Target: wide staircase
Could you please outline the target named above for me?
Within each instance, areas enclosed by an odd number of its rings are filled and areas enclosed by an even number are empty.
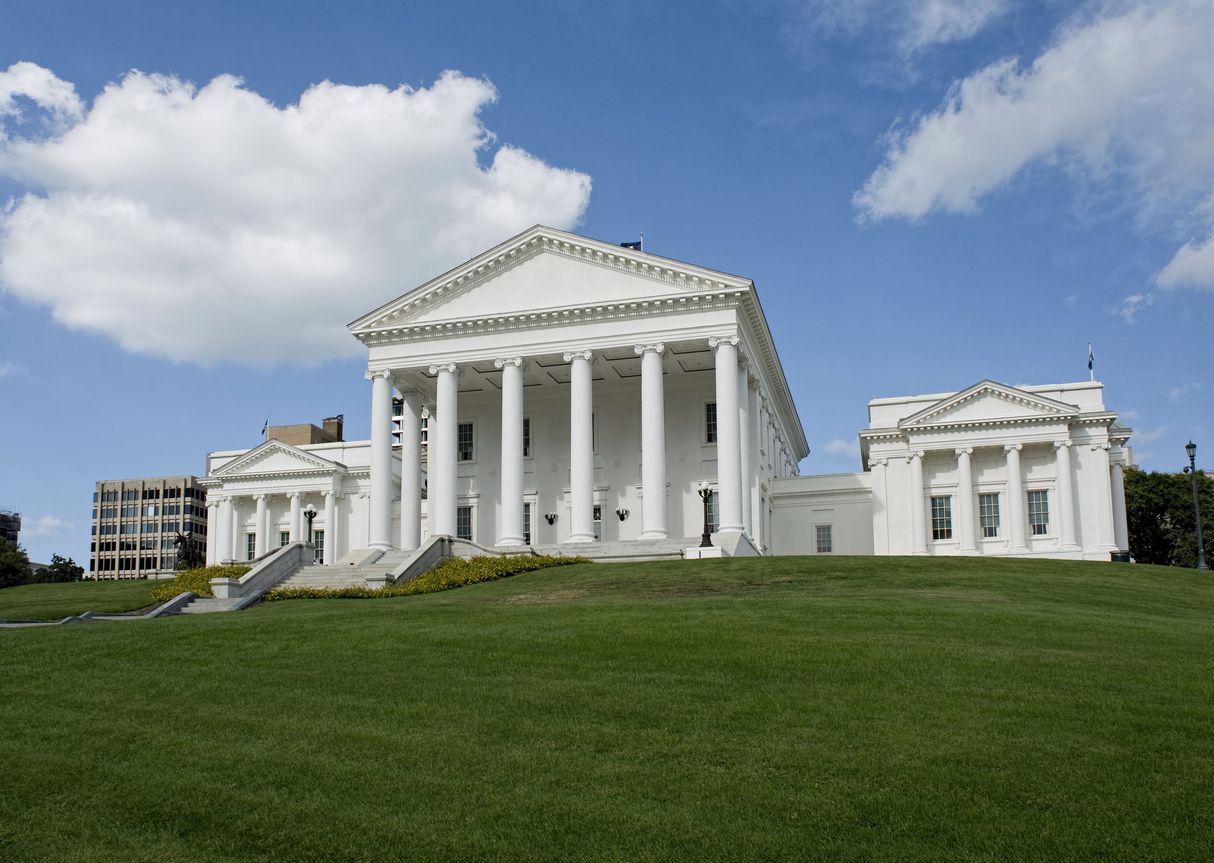
[[[344,564],[340,562],[332,565],[312,565],[299,568],[292,575],[275,585],[275,589],[306,588],[324,590],[333,590],[351,587],[367,587],[366,577],[388,574],[405,562],[414,552],[393,549],[388,551],[372,562],[354,565]]]

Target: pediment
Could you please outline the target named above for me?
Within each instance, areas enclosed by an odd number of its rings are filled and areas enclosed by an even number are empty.
[[[751,289],[749,280],[550,229],[539,225],[351,323],[348,328],[355,333],[412,324],[497,317],[578,306],[615,305],[658,298],[726,290]]]
[[[946,398],[902,420],[899,425],[903,430],[930,426],[979,424],[1048,419],[1064,419],[1077,416],[1079,412],[1077,407],[1016,388],[990,381],[984,381]]]
[[[269,440],[215,471],[212,476],[226,478],[254,475],[292,473],[305,473],[310,474],[335,472],[346,468],[340,463],[329,460],[277,440]]]

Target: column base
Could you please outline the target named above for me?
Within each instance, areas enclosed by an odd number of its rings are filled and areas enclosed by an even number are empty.
[[[720,525],[715,533],[722,534],[726,534],[743,533],[745,528],[741,525]]]
[[[1080,545],[1076,543],[1061,544],[1058,548],[1062,551],[1081,551],[1082,549]]]
[[[916,550],[912,552],[912,556],[929,556],[929,552],[925,550]]]
[[[974,556],[978,554],[978,551],[976,547],[963,547],[958,549],[958,554],[964,556]]]
[[[523,537],[519,536],[508,536],[499,538],[496,540],[495,545],[499,547],[505,546],[510,547],[524,545]]]
[[[638,538],[641,540],[663,540],[668,538],[668,532],[665,530],[651,530],[647,531],[643,531]]]
[[[390,543],[382,542],[372,542],[368,544],[368,548],[384,551],[389,551],[393,549],[393,547]]]
[[[1009,546],[1007,553],[1012,555],[1021,554],[1025,554],[1029,553],[1030,549],[1026,546],[1019,546],[1013,547]]]
[[[593,534],[572,534],[566,539],[566,543],[574,544],[583,543],[592,543],[596,541]]]

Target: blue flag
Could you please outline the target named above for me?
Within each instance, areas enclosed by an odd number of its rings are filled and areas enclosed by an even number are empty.
[[[619,244],[621,247],[633,250],[642,251],[642,243],[639,241],[636,242],[624,242]]]
[[[1092,371],[1094,367],[1094,353],[1091,345],[1089,342],[1088,361],[1088,365],[1089,371]]]

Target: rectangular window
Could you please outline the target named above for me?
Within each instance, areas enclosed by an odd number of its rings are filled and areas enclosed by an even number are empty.
[[[530,546],[532,542],[532,504],[529,502],[523,502],[523,516],[522,527],[523,543]]]
[[[932,540],[947,540],[952,538],[951,505],[951,496],[932,496],[931,501],[932,527]]]
[[[255,555],[255,543],[256,539],[254,533],[248,533],[246,536],[246,560],[253,560]]]
[[[719,525],[719,514],[718,495],[715,489],[708,502],[708,522],[709,532],[713,533],[717,532]]]
[[[982,534],[983,538],[993,538],[998,537],[1000,524],[999,497],[997,493],[984,493],[979,495],[979,509]]]
[[[822,554],[832,553],[833,548],[832,535],[832,525],[816,525],[815,529],[817,553]]]
[[[323,563],[325,540],[325,531],[318,529],[313,532],[313,539],[315,547],[314,563]]]
[[[595,541],[601,541],[602,537],[602,505],[594,505],[592,510],[593,524],[593,535]]]
[[[717,414],[715,402],[709,402],[705,404],[705,443],[709,444],[713,444],[717,443]]]
[[[472,528],[472,506],[457,506],[457,538],[473,541]]]
[[[280,531],[280,547],[288,545],[290,536],[289,531]]]
[[[592,412],[592,452],[596,453],[599,451],[598,442],[597,413]]]
[[[531,457],[531,422],[530,417],[524,417],[522,424],[522,439],[523,457],[527,458]]]
[[[458,423],[457,443],[458,461],[463,462],[470,462],[474,460],[474,434],[473,423],[469,422]]]
[[[1049,529],[1049,516],[1047,491],[1043,490],[1028,491],[1028,512],[1032,535],[1036,536],[1048,534]]]

